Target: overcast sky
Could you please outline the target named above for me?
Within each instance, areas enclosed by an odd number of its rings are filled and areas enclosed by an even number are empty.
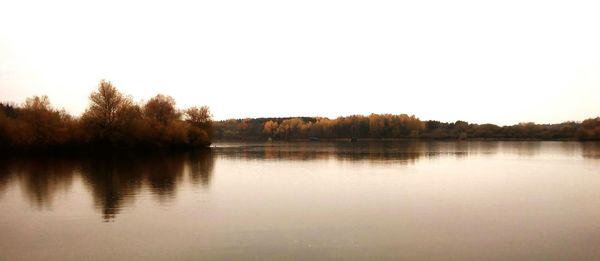
[[[269,116],[329,116],[377,113],[412,113],[423,119],[454,121],[459,119],[480,123],[512,124],[527,121],[552,123],[600,116],[600,4],[596,1],[382,1],[277,0],[209,1],[54,1],[0,0],[0,100],[21,103],[29,96],[47,94],[55,107],[63,107],[73,114],[80,114],[87,105],[89,95],[101,79],[109,79],[123,92],[133,96],[136,101],[161,93],[173,96],[180,106],[209,105],[217,119]]]

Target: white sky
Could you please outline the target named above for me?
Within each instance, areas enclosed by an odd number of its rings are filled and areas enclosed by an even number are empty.
[[[139,100],[161,93],[172,95],[180,106],[209,105],[217,119],[269,116],[329,116],[377,113],[412,113],[423,119],[454,121],[459,119],[481,123],[512,124],[525,121],[554,123],[569,120],[579,120],[600,115],[600,2],[596,1],[374,1],[285,0],[201,1],[54,1],[0,0],[0,101],[23,102],[27,96],[47,94],[54,105],[77,115],[87,107],[88,96],[102,77],[110,80],[123,92]]]

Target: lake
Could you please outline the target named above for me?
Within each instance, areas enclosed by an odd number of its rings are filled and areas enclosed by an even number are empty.
[[[216,143],[210,151],[179,152],[145,155],[120,154],[103,157],[77,156],[44,156],[0,158],[0,260],[374,260],[600,260],[600,143],[560,142],[494,142],[490,141],[430,142],[396,142]]]

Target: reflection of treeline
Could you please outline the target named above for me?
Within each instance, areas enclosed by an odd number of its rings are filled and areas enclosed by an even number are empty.
[[[212,121],[208,107],[194,107],[184,110],[180,110],[175,107],[175,101],[172,97],[159,94],[144,103],[134,103],[132,98],[121,93],[109,82],[102,80],[96,91],[91,93],[89,106],[81,117],[74,117],[62,110],[58,110],[52,107],[47,96],[35,96],[27,99],[22,106],[7,104],[0,104],[0,147],[16,149],[99,147],[128,148],[151,147],[201,147],[210,145],[212,133]]]
[[[41,208],[47,208],[52,206],[54,198],[62,192],[69,191],[77,177],[81,178],[91,194],[95,205],[101,213],[105,220],[114,219],[122,208],[132,203],[133,196],[146,189],[152,191],[159,201],[169,200],[175,197],[178,187],[183,185],[185,181],[204,187],[209,186],[214,164],[214,157],[210,151],[203,150],[199,151],[192,150],[185,153],[174,152],[146,155],[121,154],[96,157],[48,157],[0,158],[0,193],[13,182],[19,182],[26,196],[34,206]]]
[[[389,114],[372,114],[368,116],[356,115],[332,119],[317,117],[233,119],[215,122],[215,132],[216,138],[221,139],[257,140],[270,138],[283,140],[316,138],[323,139],[367,138],[382,139],[399,139],[410,138],[433,139],[529,139],[554,140],[600,140],[600,117],[586,120],[582,122],[567,122],[556,124],[546,124],[524,123],[508,126],[500,126],[492,124],[476,124],[460,121],[450,123],[435,121],[423,121],[418,118],[404,114],[397,115]]]
[[[363,143],[324,142],[320,143],[298,142],[291,143],[283,142],[264,143],[251,145],[215,147],[215,151],[223,157],[230,158],[256,159],[269,160],[284,160],[301,161],[324,160],[334,159],[341,162],[345,161],[361,163],[365,162],[385,164],[411,164],[417,161],[420,157],[427,156],[437,156],[442,155],[438,152],[432,153],[426,153],[426,143],[415,141],[381,142],[374,141]]]

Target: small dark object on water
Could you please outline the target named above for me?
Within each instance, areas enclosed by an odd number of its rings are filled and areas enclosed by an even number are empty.
[[[350,142],[357,142],[357,138],[355,137],[351,137]]]

